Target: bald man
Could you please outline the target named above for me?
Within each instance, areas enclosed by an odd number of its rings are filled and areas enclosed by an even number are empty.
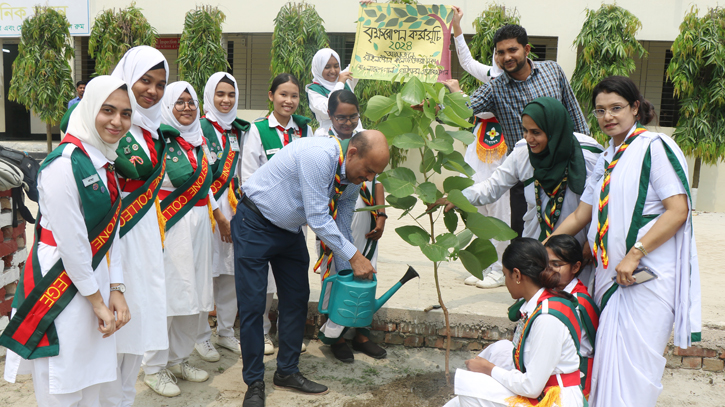
[[[347,186],[373,180],[374,176],[383,172],[389,161],[388,145],[385,136],[379,131],[370,130],[359,133],[349,140],[340,141],[334,138],[303,138],[287,145],[254,173],[243,186],[243,197],[231,222],[235,261],[235,276],[240,323],[240,335],[243,364],[243,378],[248,387],[243,407],[261,407],[265,404],[263,319],[267,286],[268,264],[272,266],[279,297],[279,347],[274,384],[312,394],[325,394],[328,390],[326,386],[310,381],[300,374],[298,364],[304,332],[309,294],[308,268],[310,260],[302,229],[306,223],[334,254],[335,262],[339,269],[352,269],[356,277],[371,279],[375,271],[370,262],[354,247],[350,226],[359,188]],[[331,200],[335,201],[338,216],[333,220],[329,207]]]

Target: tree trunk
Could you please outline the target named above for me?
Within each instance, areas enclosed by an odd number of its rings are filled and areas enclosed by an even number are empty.
[[[437,15],[435,14],[429,14],[428,16],[438,21],[441,25],[443,32],[442,32],[444,39],[443,47],[441,53],[441,58],[438,64],[444,66],[445,70],[441,71],[438,77],[438,82],[442,81],[447,80],[452,78],[451,71],[451,53],[450,49],[451,39],[451,29],[449,25],[446,25],[446,22]]]
[[[50,123],[46,123],[46,127],[47,145],[47,153],[49,154],[51,153],[53,148],[52,145],[52,137],[51,128],[52,128]]]
[[[694,189],[699,187],[699,182],[701,166],[701,158],[699,155],[695,160],[691,185],[691,189],[692,187]]]

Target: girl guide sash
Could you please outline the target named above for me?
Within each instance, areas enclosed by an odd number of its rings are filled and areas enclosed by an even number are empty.
[[[166,232],[176,224],[190,209],[196,205],[199,200],[208,196],[211,180],[208,161],[204,158],[204,152],[202,148],[199,148],[196,156],[197,167],[193,174],[181,186],[177,188],[162,200],[160,205],[162,214],[166,221]]]
[[[202,131],[211,150],[217,145],[224,145],[221,153],[211,151],[212,157],[208,158],[215,162],[212,166],[212,178],[211,189],[215,199],[219,200],[224,192],[231,184],[231,190],[234,190],[233,179],[238,162],[237,158],[242,140],[242,135],[249,130],[250,124],[237,118],[232,124],[232,130],[227,132],[218,123],[210,121],[208,118],[204,117],[200,121]],[[215,133],[215,129],[221,134],[222,140],[219,140]],[[237,147],[233,148],[232,144]]]
[[[54,321],[76,295],[77,289],[65,271],[62,259],[55,263],[43,277],[37,253],[40,240],[46,243],[53,242],[52,235],[40,226],[40,210],[35,230],[35,240],[19,282],[13,305],[17,310],[0,338],[0,345],[5,346],[27,360],[59,355],[59,341]],[[94,271],[108,253],[120,224],[121,199],[112,200],[109,192],[104,186],[87,154],[78,140],[68,134],[64,139],[62,144],[51,153],[41,166],[40,172],[51,162],[61,156],[68,143],[78,146],[71,154],[71,159],[75,181],[78,186],[92,252],[92,267]],[[107,179],[109,184],[116,181],[115,177]]]

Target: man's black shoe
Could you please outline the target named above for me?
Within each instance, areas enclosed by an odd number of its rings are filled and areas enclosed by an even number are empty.
[[[258,381],[249,385],[243,401],[243,407],[265,407],[265,385],[263,381]]]
[[[340,343],[336,343],[331,345],[331,350],[336,359],[344,363],[354,363],[354,356],[351,350],[345,341]]]
[[[306,393],[320,395],[325,394],[330,390],[325,386],[307,379],[300,372],[285,376],[281,375],[276,371],[273,378],[273,383],[277,386],[287,389],[294,389]]]
[[[376,359],[382,359],[387,357],[387,351],[381,347],[371,341],[363,342],[358,342],[354,340],[352,342],[352,348],[357,351],[361,352],[367,355]]]

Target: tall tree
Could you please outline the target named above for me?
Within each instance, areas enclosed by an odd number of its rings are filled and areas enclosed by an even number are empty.
[[[21,37],[18,56],[12,64],[13,71],[8,96],[9,100],[19,102],[39,117],[46,124],[47,146],[48,153],[52,151],[52,125],[59,123],[66,110],[67,104],[74,96],[74,86],[69,62],[73,55],[74,50],[71,45],[70,24],[64,15],[49,7],[36,6],[32,17],[25,19],[21,27]]]
[[[133,1],[130,6],[117,12],[115,9],[105,10],[98,14],[94,21],[89,40],[89,55],[96,60],[95,75],[108,75],[128,49],[141,45],[155,46],[157,38],[157,32],[149,23],[143,14],[141,9],[136,7]]]
[[[693,6],[680,26],[680,34],[674,42],[672,48],[673,55],[666,73],[674,86],[675,95],[680,99],[680,116],[673,137],[685,153],[696,157],[691,188],[698,188],[701,163],[715,164],[725,157],[725,7],[710,8],[702,18],[698,17],[699,9]]]
[[[226,71],[229,67],[226,57],[226,53],[222,45],[222,24],[226,18],[225,14],[216,7],[208,6],[199,6],[194,10],[189,11],[186,15],[183,32],[180,39],[178,60],[180,79],[188,82],[195,88],[197,95],[203,95],[206,82],[211,75],[220,71]]]
[[[603,4],[598,10],[586,9],[586,19],[579,34],[574,42],[574,46],[580,47],[574,73],[571,79],[571,86],[583,111],[588,115],[588,123],[594,137],[603,144],[609,139],[600,131],[591,103],[592,90],[604,78],[615,75],[628,76],[635,70],[635,54],[641,58],[646,56],[647,52],[640,43],[636,40],[635,35],[641,27],[641,22],[635,15],[619,6]]]
[[[272,40],[270,69],[272,74],[272,78],[281,73],[289,73],[295,75],[302,86],[312,82],[311,65],[313,57],[319,49],[329,47],[329,41],[324,26],[324,22],[313,6],[304,2],[298,3],[289,2],[282,7],[274,20],[275,26]],[[307,99],[304,95],[304,89],[301,89],[301,95],[298,113],[312,118]]]

